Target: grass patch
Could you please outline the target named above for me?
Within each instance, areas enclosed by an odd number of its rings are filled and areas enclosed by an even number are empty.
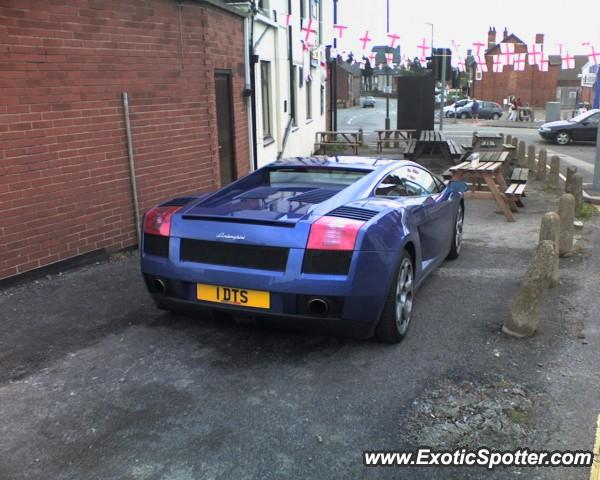
[[[576,213],[576,217],[581,220],[588,220],[598,213],[597,208],[587,202],[583,202],[577,210]]]
[[[511,408],[513,409],[510,409],[506,412],[508,417],[515,422],[521,424],[526,424],[528,419],[528,418],[527,414],[520,410],[515,408]]]

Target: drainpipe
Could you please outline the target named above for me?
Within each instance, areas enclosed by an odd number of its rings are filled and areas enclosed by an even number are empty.
[[[290,114],[296,124],[296,113],[295,90],[294,63],[293,62],[293,47],[292,26],[290,21],[290,25],[288,27],[288,58],[289,66],[290,104]],[[288,13],[291,14],[292,12],[292,1],[288,0]]]
[[[122,92],[122,99],[126,131],[129,166],[130,173],[132,194],[135,219],[136,231],[138,241],[138,245],[141,245],[141,237],[140,215],[136,181],[136,177],[132,139],[129,113],[128,96],[127,92]]]
[[[251,166],[252,170],[258,169],[257,134],[257,129],[256,124],[257,120],[256,101],[256,90],[255,67],[256,59],[254,53],[254,20],[257,10],[255,1],[251,1],[251,16],[246,18],[244,22],[244,31],[246,40],[245,45],[245,80],[246,84],[245,91],[251,93],[246,101],[250,103],[251,121],[249,127],[249,131],[251,147]]]

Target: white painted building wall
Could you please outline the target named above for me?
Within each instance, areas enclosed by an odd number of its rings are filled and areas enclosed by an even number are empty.
[[[256,16],[254,22],[254,53],[258,57],[255,65],[257,133],[257,163],[260,167],[276,160],[283,150],[282,157],[307,156],[314,152],[315,132],[326,130],[326,118],[325,73],[319,65],[319,56],[317,52],[311,66],[311,116],[307,107],[307,84],[303,77],[303,68],[307,63],[300,39],[305,37],[306,33],[301,31],[301,2],[303,2],[305,21],[312,15],[313,27],[318,33],[310,35],[312,42],[328,43],[328,39],[332,39],[332,2],[313,0],[291,0],[291,8],[292,45],[295,76],[294,84],[296,111],[296,120],[288,135],[284,147],[284,140],[291,115],[290,75],[288,49],[288,30],[285,24],[288,11],[288,0],[262,0],[263,13]],[[263,73],[268,71],[267,88],[269,95],[269,109],[263,107]],[[265,131],[263,118],[266,111],[270,116],[270,132]],[[264,67],[260,62],[268,62],[268,67]]]

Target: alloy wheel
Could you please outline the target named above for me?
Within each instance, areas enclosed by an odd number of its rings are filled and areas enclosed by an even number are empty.
[[[399,271],[397,279],[396,294],[396,323],[399,335],[404,335],[410,323],[413,303],[413,267],[410,258],[403,258]]]

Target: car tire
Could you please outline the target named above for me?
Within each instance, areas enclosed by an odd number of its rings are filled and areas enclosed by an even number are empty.
[[[470,117],[469,116],[466,112],[464,112],[460,114],[460,118],[462,119],[466,119]]]
[[[464,215],[464,208],[461,202],[458,208],[456,218],[454,224],[453,234],[452,239],[450,251],[447,258],[453,260],[459,257],[462,244],[463,237]]]
[[[405,249],[401,255],[399,263],[392,280],[387,298],[378,324],[375,331],[375,338],[382,342],[392,344],[399,343],[405,336],[410,323],[414,296],[414,268],[411,256]]]
[[[501,116],[500,114],[496,113],[495,112],[492,116],[492,120],[499,120]]]
[[[565,131],[559,131],[556,135],[554,139],[555,143],[559,145],[567,145],[571,140],[571,136],[569,132]]]

